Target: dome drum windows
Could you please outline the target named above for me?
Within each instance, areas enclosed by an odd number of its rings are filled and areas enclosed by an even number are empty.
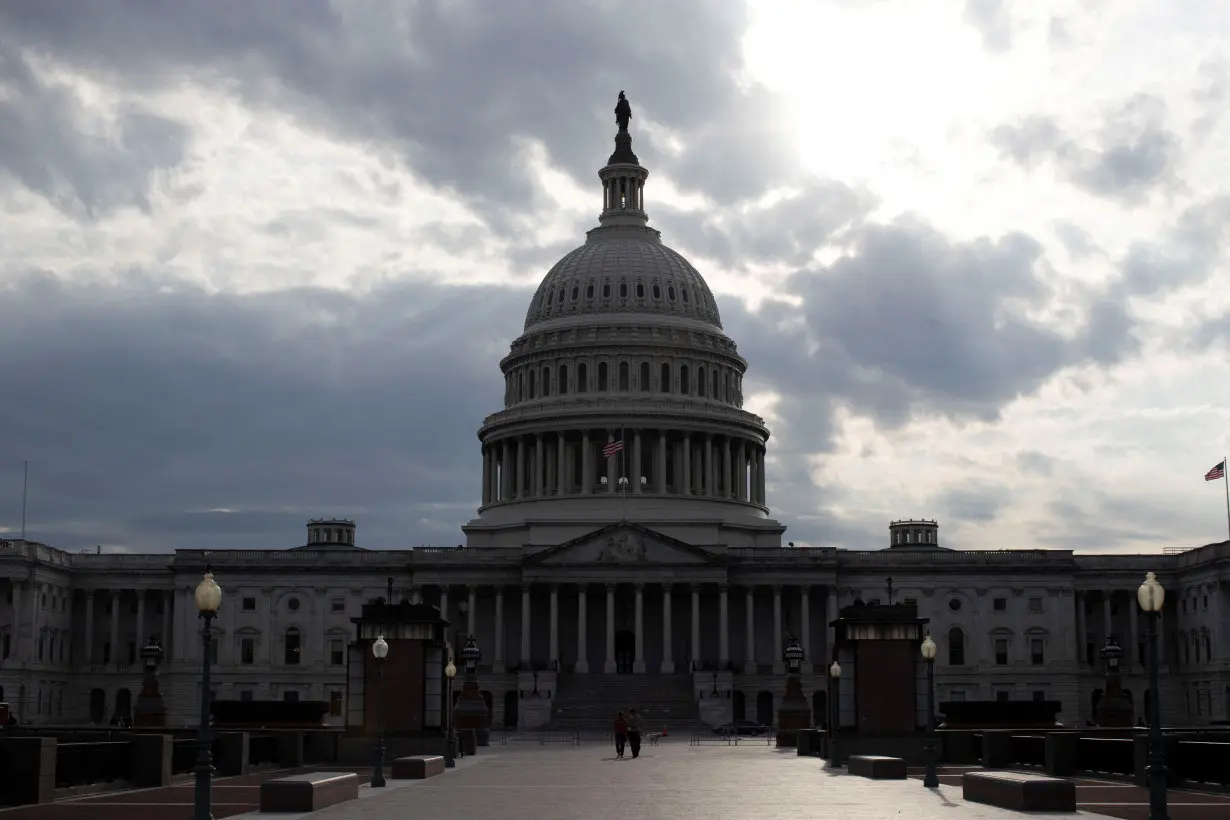
[[[630,388],[630,364],[626,361],[619,362],[619,390],[622,392],[628,392]]]
[[[641,361],[639,371],[639,386],[641,392],[649,392],[651,389],[650,363],[647,361]]]
[[[636,297],[639,299],[645,299],[645,288],[643,282],[637,282],[636,287]]]
[[[628,296],[628,286],[626,282],[620,282],[619,294],[621,299],[626,299]]]
[[[568,392],[568,367],[565,363],[558,366],[557,387],[557,393],[560,395],[566,395]]]
[[[581,362],[577,364],[577,385],[576,392],[583,394],[588,392],[588,368],[586,362]]]
[[[655,283],[652,287],[653,298],[656,300],[661,300],[661,289],[659,285]]]
[[[663,363],[660,368],[660,392],[668,394],[672,392],[672,384],[671,367],[669,363]]]
[[[598,380],[597,389],[598,392],[607,392],[608,388],[608,366],[606,362],[598,362],[597,375]]]
[[[680,388],[679,392],[683,395],[690,395],[690,374],[688,365],[684,364],[680,366]]]

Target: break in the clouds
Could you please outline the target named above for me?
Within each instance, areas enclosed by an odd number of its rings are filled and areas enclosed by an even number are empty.
[[[353,515],[365,545],[456,544],[480,497],[476,428],[502,401],[498,363],[520,327],[537,279],[593,225],[599,202],[596,172],[610,152],[614,95],[627,90],[652,223],[702,271],[718,295],[726,327],[750,362],[748,402],[771,423],[769,501],[795,543],[880,547],[889,518],[938,517],[948,546],[1144,550],[1204,543],[1223,533],[1221,502],[1200,477],[1224,452],[1225,407],[1230,406],[1226,277],[1225,42],[1230,22],[1204,4],[1064,4],[946,0],[920,11],[907,2],[464,2],[40,2],[0,3],[0,532],[19,527],[22,461],[30,460],[28,535],[65,548],[281,547],[298,542],[308,516]]]

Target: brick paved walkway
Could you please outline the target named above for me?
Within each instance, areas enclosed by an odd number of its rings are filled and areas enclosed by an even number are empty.
[[[1146,820],[1148,816],[1148,794],[1145,789],[1126,782],[1085,778],[1072,778],[1076,783],[1078,808],[1088,813],[1132,820]],[[1230,795],[1197,792],[1186,790],[1171,790],[1168,794],[1169,820],[1230,820]],[[952,786],[960,795],[961,773],[977,769],[976,767],[941,767],[939,775],[942,786]],[[910,768],[910,777],[920,779],[924,771],[920,768]]]

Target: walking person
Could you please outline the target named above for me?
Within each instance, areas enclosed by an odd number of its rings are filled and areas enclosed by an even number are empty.
[[[623,712],[619,712],[615,719],[613,728],[615,738],[616,754],[617,758],[623,758],[629,730],[629,722]]]
[[[627,736],[633,759],[639,757],[641,745],[642,721],[641,717],[635,708],[630,708],[627,723]]]

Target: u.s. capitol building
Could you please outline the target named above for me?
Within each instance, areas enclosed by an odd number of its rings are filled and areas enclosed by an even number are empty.
[[[23,723],[79,723],[129,714],[140,684],[140,646],[153,633],[167,650],[161,673],[172,724],[195,720],[202,647],[192,592],[208,562],[226,592],[212,647],[216,698],[327,700],[333,723],[343,722],[348,645],[362,603],[388,594],[437,605],[456,631],[475,635],[484,655],[481,678],[497,725],[608,719],[607,702],[665,704],[678,720],[696,720],[708,699],[727,702],[727,716],[771,722],[782,687],[782,650],[793,639],[804,649],[803,687],[822,721],[835,617],[852,602],[915,602],[938,644],[937,699],[1062,700],[1064,722],[1085,723],[1104,684],[1098,652],[1111,634],[1125,647],[1125,683],[1143,717],[1143,633],[1135,589],[1152,570],[1169,592],[1161,621],[1164,707],[1168,723],[1203,723],[1230,717],[1230,541],[1166,555],[1083,554],[1057,550],[948,550],[935,521],[890,522],[884,549],[783,548],[784,526],[769,515],[765,421],[742,407],[746,362],[723,329],[716,301],[701,274],[646,224],[647,171],[633,153],[622,94],[615,150],[602,170],[600,224],[548,272],[530,302],[523,332],[502,362],[505,407],[483,420],[481,507],[466,526],[464,548],[364,549],[353,520],[311,520],[302,545],[285,550],[177,551],[173,554],[74,554],[20,539],[0,544],[0,696]]]

